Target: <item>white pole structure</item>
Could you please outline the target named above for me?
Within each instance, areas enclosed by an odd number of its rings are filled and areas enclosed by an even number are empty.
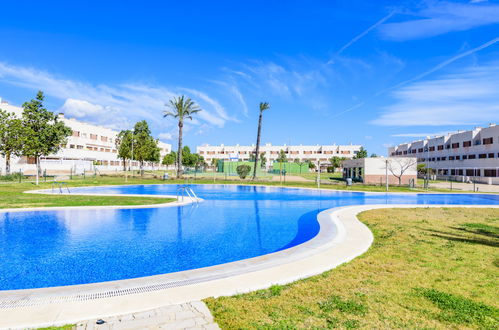
[[[388,176],[388,157],[385,162],[386,162],[385,172],[386,186],[386,191],[387,193],[389,189]]]

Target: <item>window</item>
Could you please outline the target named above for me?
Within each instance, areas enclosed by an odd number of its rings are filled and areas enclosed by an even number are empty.
[[[103,142],[107,142],[108,140],[108,138],[104,136],[101,136],[101,141]]]
[[[489,153],[488,156],[488,158],[494,158],[495,156],[495,154],[493,153]]]
[[[341,154],[350,154],[350,151],[341,151]]]
[[[457,172],[457,175],[461,175],[461,177],[464,173],[463,169],[459,169]]]
[[[466,169],[466,176],[474,176],[474,170],[472,169]]]
[[[441,150],[444,150],[444,146],[443,145],[440,145],[436,148],[440,151]]]
[[[472,154],[473,155],[468,155],[468,159],[476,159],[476,155]]]
[[[431,152],[435,151],[435,147],[433,146],[432,145],[429,149],[430,153]]]
[[[477,145],[481,145],[481,141],[479,140],[475,140],[474,143],[475,147]]]
[[[77,145],[77,149],[83,149],[84,148],[83,145]]]
[[[449,156],[449,160],[453,160],[456,158],[453,156]]]
[[[487,158],[487,154],[479,154],[479,159],[482,159]]]
[[[463,147],[471,147],[471,141],[464,141],[463,143]]]
[[[452,143],[452,148],[454,149],[459,148],[459,143]]]
[[[446,157],[441,157],[441,160],[444,161],[446,160]]]
[[[403,151],[403,154],[406,155],[407,155],[408,152],[407,151]]]
[[[73,131],[72,134],[73,137],[79,137],[80,136],[80,132],[78,131]]]
[[[456,161],[457,160],[460,160],[460,156],[458,155],[459,156],[455,156]]]
[[[419,148],[418,151],[419,153],[423,152],[423,148]]]
[[[468,159],[468,156],[467,155],[463,155],[462,158],[464,160]]]
[[[444,147],[447,149],[450,149],[451,146],[448,144]]]
[[[493,143],[493,138],[491,137],[489,138],[484,138],[483,141],[483,145],[488,145]]]
[[[72,144],[71,143],[69,147],[72,149],[76,148],[74,147],[76,146]]]
[[[437,161],[440,161],[442,159],[439,157],[437,157]]]
[[[414,149],[410,152],[413,154],[417,153],[416,152],[416,149]]]
[[[95,134],[90,134],[90,139],[95,140],[97,140],[97,135]]]
[[[497,170],[495,169],[484,169],[484,177],[497,177]]]

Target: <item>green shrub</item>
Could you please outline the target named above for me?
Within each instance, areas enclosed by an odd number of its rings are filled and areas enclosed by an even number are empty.
[[[238,174],[241,179],[245,179],[248,174],[250,173],[251,169],[252,168],[248,165],[240,165],[238,166],[237,166],[236,170]]]
[[[22,173],[16,172],[14,172],[8,175],[0,176],[0,180],[3,181],[19,181],[20,177],[22,179],[24,179],[24,175]]]

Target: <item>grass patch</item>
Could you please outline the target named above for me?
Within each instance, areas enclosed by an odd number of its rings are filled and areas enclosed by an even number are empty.
[[[74,325],[66,325],[58,327],[55,326],[42,328],[38,328],[37,330],[69,330],[74,329],[77,327]]]
[[[225,329],[338,328],[348,329],[361,328],[406,328],[431,329],[466,328],[499,328],[497,289],[499,284],[497,276],[499,238],[488,233],[495,233],[495,224],[499,217],[499,209],[431,208],[387,209],[373,210],[361,213],[358,217],[374,232],[375,240],[370,250],[361,256],[328,272],[283,286],[279,289],[270,289],[229,297],[210,298],[205,300],[221,328]]]
[[[367,307],[365,305],[356,302],[352,300],[343,300],[340,296],[334,295],[328,299],[322,302],[319,302],[319,306],[322,311],[328,313],[334,310],[337,310],[341,312],[356,315],[365,315],[367,311]]]
[[[435,289],[419,288],[414,288],[417,295],[425,298],[437,306],[441,311],[436,317],[444,321],[459,324],[467,324],[479,326],[481,328],[496,329],[499,324],[499,309],[485,304],[476,302],[470,299],[464,297],[443,292]]]

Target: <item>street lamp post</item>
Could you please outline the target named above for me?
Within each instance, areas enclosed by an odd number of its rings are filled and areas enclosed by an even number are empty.
[[[387,193],[389,189],[388,176],[388,157],[385,162],[386,162],[385,171],[386,187],[386,191]]]

